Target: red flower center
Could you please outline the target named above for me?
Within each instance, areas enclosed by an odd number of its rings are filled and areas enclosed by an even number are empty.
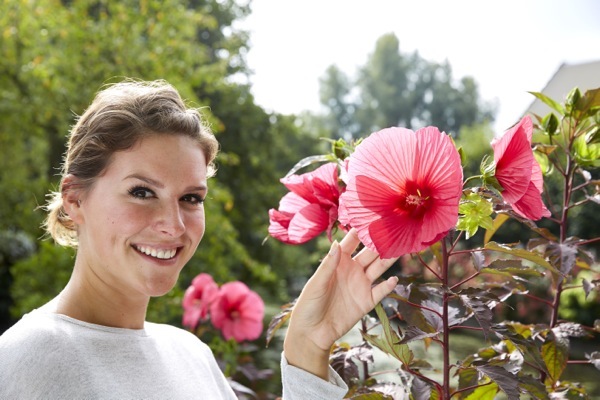
[[[406,183],[405,192],[400,196],[398,207],[400,211],[408,214],[417,219],[421,219],[427,211],[430,198],[429,192],[430,192],[428,188],[419,188],[416,183],[410,181]]]

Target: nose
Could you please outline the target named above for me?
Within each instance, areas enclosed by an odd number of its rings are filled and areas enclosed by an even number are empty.
[[[170,202],[167,204],[161,204],[156,216],[155,223],[155,230],[172,237],[177,237],[181,235],[185,232],[185,224],[182,215],[182,211],[178,202]]]

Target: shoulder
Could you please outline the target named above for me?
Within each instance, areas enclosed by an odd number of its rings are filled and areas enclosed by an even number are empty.
[[[0,350],[1,354],[9,354],[14,351],[20,351],[25,348],[43,346],[47,343],[54,341],[54,337],[58,333],[53,320],[37,310],[35,310],[23,316],[16,324],[15,324],[0,336]]]
[[[170,344],[177,347],[190,348],[199,351],[211,353],[210,348],[195,335],[189,331],[171,325],[146,322],[145,328],[149,336],[153,337],[155,340],[160,342],[164,345]]]

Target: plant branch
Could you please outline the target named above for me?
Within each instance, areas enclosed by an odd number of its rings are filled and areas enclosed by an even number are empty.
[[[576,243],[577,246],[581,246],[591,244],[600,241],[600,237],[596,237],[596,238],[591,239],[578,242],[579,243]]]
[[[434,271],[423,259],[420,254],[421,253],[416,253],[417,256],[422,265],[432,273],[437,279],[441,281],[442,279],[439,274]]]
[[[534,295],[527,293],[517,293],[531,299],[541,302],[549,306],[553,306],[553,303],[550,301],[546,300]]]
[[[472,279],[476,277],[481,273],[479,271],[475,273],[457,283],[451,287],[450,286],[450,290],[453,290],[458,287]]]
[[[459,231],[459,233],[456,238],[451,247],[449,251],[449,254],[453,254],[452,253],[454,249],[458,243],[462,236],[464,231]]]
[[[442,306],[443,346],[442,344],[443,356],[443,399],[450,399],[450,360],[449,345],[450,347],[449,338],[449,293],[445,290],[443,294]],[[442,248],[442,282],[444,287],[448,288],[449,276],[449,262],[448,264],[449,255],[445,238],[441,240]]]
[[[415,303],[412,302],[406,299],[406,300],[403,298],[401,298],[397,300],[399,300],[405,302],[405,303],[418,308],[429,311],[436,314],[437,315],[441,318],[443,318],[443,315],[437,311],[431,308]]]
[[[483,328],[479,327],[466,326],[462,325],[456,325],[448,328],[451,330],[462,329],[463,329],[479,331],[483,331]]]

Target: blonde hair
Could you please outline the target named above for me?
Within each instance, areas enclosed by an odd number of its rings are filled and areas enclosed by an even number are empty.
[[[157,134],[183,135],[194,139],[203,150],[208,168],[207,178],[215,174],[214,160],[219,148],[219,144],[197,109],[188,108],[178,92],[173,86],[162,80],[148,82],[129,80],[111,85],[98,92],[92,103],[69,132],[67,148],[62,167],[62,174],[59,191],[51,193],[46,209],[48,213],[44,226],[47,232],[57,243],[67,246],[77,247],[77,233],[75,225],[63,208],[63,193],[71,189],[88,190],[107,167],[114,152],[128,150],[146,136]],[[69,187],[63,181],[68,174],[76,177],[76,184]]]

